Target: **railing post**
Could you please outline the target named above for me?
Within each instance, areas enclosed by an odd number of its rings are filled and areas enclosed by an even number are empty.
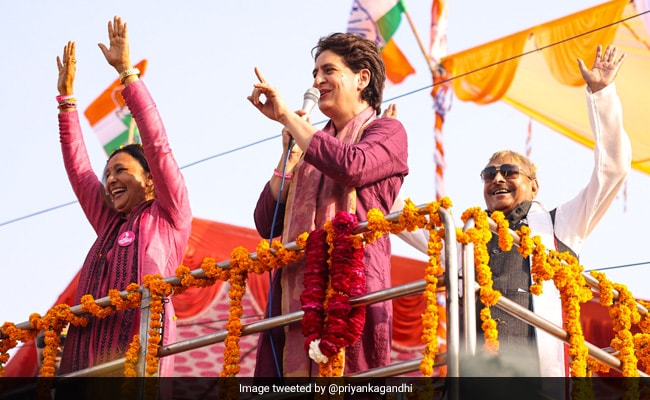
[[[462,268],[463,290],[463,299],[464,337],[465,351],[469,357],[476,355],[477,340],[476,335],[477,330],[476,323],[476,291],[475,280],[474,257],[474,245],[472,242],[462,246]],[[474,220],[470,219],[465,225],[463,229],[465,232],[475,226]]]
[[[447,286],[446,294],[447,298],[447,377],[460,377],[459,359],[460,361],[459,351],[460,347],[459,340],[459,290],[458,261],[455,225],[450,213],[445,208],[440,208],[439,211],[445,231],[445,279]]]
[[[138,377],[144,377],[146,373],[146,358],[148,354],[149,323],[150,321],[150,309],[151,295],[149,290],[144,286],[142,289],[142,297],[140,308],[140,317],[139,334],[140,350],[138,356],[138,361],[136,367],[136,373]]]

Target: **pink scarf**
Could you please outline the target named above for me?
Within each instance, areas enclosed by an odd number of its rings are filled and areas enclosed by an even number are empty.
[[[338,210],[356,213],[356,188],[344,186],[327,176],[310,164],[305,162],[303,157],[298,163],[294,179],[289,191],[286,207],[285,222],[283,232],[283,242],[287,243],[295,240],[298,235],[324,226],[325,222],[333,218]],[[309,376],[310,360],[303,346],[304,340],[300,324],[293,324],[285,328],[284,367],[284,376]],[[303,280],[306,261],[302,260],[286,266],[282,270],[281,278],[282,292],[282,314],[301,311],[300,295],[304,289]],[[345,144],[352,145],[359,141],[366,126],[377,117],[373,107],[368,107],[349,121],[338,134],[331,120],[323,129],[324,133],[335,137]]]

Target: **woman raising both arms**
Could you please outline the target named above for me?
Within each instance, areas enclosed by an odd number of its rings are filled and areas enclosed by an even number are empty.
[[[68,42],[61,57],[57,57],[60,140],[65,167],[74,192],[88,220],[98,235],[83,264],[75,300],[78,305],[83,294],[91,294],[96,298],[105,297],[110,289],[124,290],[130,282],[141,283],[143,276],[154,274],[170,276],[181,262],[190,231],[192,219],[187,190],[179,168],[172,154],[163,123],[151,95],[131,63],[126,22],[117,16],[108,24],[109,46],[98,44],[109,65],[115,68],[124,86],[121,93],[137,124],[143,144],[131,144],[115,150],[108,159],[101,178],[93,171],[83,139],[73,89],[76,67],[75,42]],[[103,319],[90,317],[87,328],[70,326],[67,337],[59,374],[65,374],[122,357],[138,330],[140,313],[138,308],[115,313]],[[161,343],[166,344],[175,341],[174,309],[171,302],[166,302],[164,312]],[[173,372],[173,356],[161,359],[159,376],[171,376]]]

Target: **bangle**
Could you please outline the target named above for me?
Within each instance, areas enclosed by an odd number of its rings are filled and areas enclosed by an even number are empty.
[[[74,94],[69,94],[71,95],[57,95],[56,97],[56,101],[60,103],[61,102],[65,100],[69,100],[74,99]]]
[[[59,110],[72,109],[76,108],[76,102],[68,101],[63,101],[58,104],[58,108]]]
[[[121,72],[119,75],[120,82],[123,84],[126,79],[130,76],[134,75],[138,75],[139,77],[140,71],[138,68],[131,68]]]
[[[293,178],[294,174],[292,173],[287,173],[283,175],[275,169],[273,171],[273,175],[277,177],[282,178],[289,180]]]

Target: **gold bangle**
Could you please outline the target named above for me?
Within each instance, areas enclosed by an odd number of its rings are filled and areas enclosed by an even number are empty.
[[[130,76],[134,75],[138,75],[139,77],[140,71],[138,68],[131,68],[121,72],[119,75],[120,82],[123,84],[126,79]]]

